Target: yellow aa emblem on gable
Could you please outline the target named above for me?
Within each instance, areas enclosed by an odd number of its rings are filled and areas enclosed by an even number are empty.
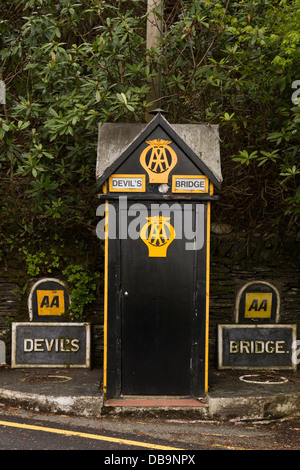
[[[149,257],[167,257],[167,249],[174,239],[176,234],[173,226],[169,223],[170,217],[154,216],[146,218],[148,221],[142,228],[140,233],[140,237],[143,241],[148,247],[149,253]]]
[[[149,176],[149,183],[167,183],[169,174],[171,170],[175,167],[178,159],[175,151],[168,145],[173,142],[160,139],[154,139],[156,140],[146,141],[148,145],[143,151],[140,156],[140,162],[142,166],[147,172]]]

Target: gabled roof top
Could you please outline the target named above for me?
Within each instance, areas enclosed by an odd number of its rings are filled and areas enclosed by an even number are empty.
[[[220,161],[219,136],[217,125],[194,124],[176,124],[171,126],[165,118],[159,113],[147,124],[107,123],[99,127],[97,164],[96,169],[96,175],[98,186],[102,185],[132,153],[136,148],[146,140],[150,133],[152,133],[159,125],[193,162],[200,171],[207,176],[218,189],[222,181]]]

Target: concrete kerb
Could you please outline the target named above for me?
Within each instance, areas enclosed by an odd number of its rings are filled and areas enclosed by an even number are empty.
[[[298,416],[300,415],[300,394],[286,396],[266,397],[212,397],[207,394],[206,402],[206,406],[202,408],[186,408],[164,407],[154,408],[136,407],[107,407],[103,406],[102,415],[114,415],[127,417],[133,416],[192,419],[225,421],[232,420],[242,421],[265,420],[273,420]]]
[[[96,418],[105,416],[124,417],[151,417],[211,420],[271,420],[300,416],[300,374],[288,373],[284,374],[288,380],[284,383],[264,385],[244,383],[240,380],[239,373],[235,373],[212,371],[210,375],[210,390],[201,398],[201,405],[193,406],[185,405],[175,406],[172,397],[167,397],[160,405],[144,406],[146,397],[140,397],[138,406],[109,406],[109,401],[106,401],[101,387],[102,373],[101,369],[85,370],[48,370],[42,371],[12,370],[8,366],[0,368],[0,404],[41,412]],[[54,381],[41,383],[36,380],[44,377],[58,379]],[[60,378],[67,378],[62,382]]]
[[[29,393],[0,389],[0,401],[4,404],[38,412],[42,412],[58,414],[64,414],[72,416],[93,417],[99,417],[103,414],[101,412],[103,405],[103,394],[98,397],[92,396],[55,396]]]
[[[238,420],[263,420],[278,419],[300,415],[300,394],[268,396],[242,397],[213,397],[208,393],[206,397],[206,406],[201,408],[161,407],[111,407],[105,406],[104,396],[99,391],[99,396],[55,396],[40,394],[26,393],[4,389],[0,389],[0,401],[4,404],[38,412],[42,412],[94,418],[99,418],[104,416],[141,417],[177,418],[210,420],[215,419],[222,421],[231,419]]]
[[[272,396],[235,397],[211,397],[208,393],[207,397],[207,401],[210,419],[211,418],[222,420],[236,419],[245,420],[261,420],[280,419],[286,417],[296,416],[300,415],[300,393],[294,394],[280,394]]]

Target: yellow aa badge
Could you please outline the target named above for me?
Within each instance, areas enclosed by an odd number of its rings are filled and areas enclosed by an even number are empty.
[[[39,315],[63,315],[65,311],[64,294],[64,290],[37,290],[37,294],[38,312]]]
[[[175,152],[169,145],[172,142],[160,139],[156,139],[151,141],[146,141],[147,144],[149,144],[143,151],[140,156],[140,162],[142,166],[147,172],[149,176],[149,183],[167,183],[169,174],[172,169],[173,169],[177,162],[177,156]]]
[[[143,241],[148,247],[149,253],[149,257],[167,257],[167,249],[174,239],[176,234],[173,226],[169,223],[170,217],[154,216],[146,218],[148,221],[142,228],[140,233],[140,237]]]

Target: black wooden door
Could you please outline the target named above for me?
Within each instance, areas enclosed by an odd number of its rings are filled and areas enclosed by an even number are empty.
[[[121,303],[121,392],[126,395],[142,394],[147,395],[191,395],[191,376],[194,304],[195,300],[195,251],[186,249],[186,240],[183,234],[179,237],[170,232],[175,225],[174,213],[170,212],[171,218],[165,224],[161,223],[154,226],[145,218],[144,232],[147,242],[139,237],[135,239],[128,237],[120,241]],[[166,243],[165,237],[168,239],[166,252],[156,250]],[[127,221],[130,225],[131,219],[127,212]]]

